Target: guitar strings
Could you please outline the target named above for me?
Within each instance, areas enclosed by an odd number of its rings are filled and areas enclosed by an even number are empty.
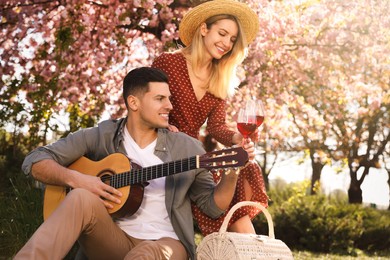
[[[118,188],[135,184],[143,183],[148,181],[154,179],[171,175],[191,170],[196,168],[196,156],[189,158],[156,165],[144,168],[135,169],[125,172],[112,175],[105,175],[101,177],[101,180],[106,183],[109,182],[111,187]]]

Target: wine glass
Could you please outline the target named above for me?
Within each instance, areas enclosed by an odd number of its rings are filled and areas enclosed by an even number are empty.
[[[256,122],[257,128],[260,128],[264,121],[265,115],[265,110],[263,102],[261,100],[258,100],[254,101],[254,107],[256,118]],[[260,151],[257,149],[257,145],[255,145],[255,153],[257,154],[261,154],[265,152],[266,151]],[[256,143],[258,143],[260,133],[258,133]]]
[[[261,126],[264,121],[265,113],[264,105],[262,101],[260,100],[256,100],[255,103],[255,110],[256,120],[256,124],[258,128]]]
[[[256,133],[256,130],[261,127],[262,123],[264,122],[265,112],[264,105],[261,100],[247,100],[244,106],[245,107],[240,109],[238,116],[237,125],[238,131],[242,134],[244,138],[248,138],[254,133]],[[256,143],[255,146],[255,154],[261,154],[265,151],[258,151]],[[257,143],[259,138],[259,133],[254,141]]]
[[[238,131],[242,134],[245,139],[249,138],[249,136],[255,132],[257,128],[256,120],[256,116],[254,108],[248,101],[245,106],[239,110],[237,121],[237,127]]]

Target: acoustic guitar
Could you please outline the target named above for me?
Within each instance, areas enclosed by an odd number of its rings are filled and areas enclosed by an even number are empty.
[[[129,159],[123,154],[119,153],[115,153],[108,156],[99,161],[93,161],[85,157],[81,157],[67,168],[78,171],[84,174],[100,177],[103,182],[117,189],[122,193],[121,204],[114,204],[114,208],[107,210],[112,217],[121,217],[127,214],[132,215],[137,211],[143,199],[144,185],[147,181],[195,169],[204,168],[209,170],[244,166],[248,160],[248,154],[242,147],[236,147],[207,153],[202,155],[198,155],[188,158],[165,163],[143,168],[131,163]],[[59,205],[71,189],[61,186],[47,185],[45,189],[43,211],[45,221]]]

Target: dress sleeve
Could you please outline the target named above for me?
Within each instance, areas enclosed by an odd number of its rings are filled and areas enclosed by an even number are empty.
[[[210,135],[216,139],[219,142],[226,146],[233,146],[232,139],[235,132],[229,129],[225,122],[226,118],[226,100],[220,99],[218,103],[208,116],[206,129]]]
[[[151,66],[151,67],[160,69],[164,71],[166,71],[166,66],[164,66],[166,63],[165,59],[166,55],[167,54],[163,53],[161,55],[155,58]]]

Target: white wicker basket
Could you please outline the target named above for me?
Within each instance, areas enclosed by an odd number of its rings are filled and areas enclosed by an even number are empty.
[[[202,240],[197,249],[197,260],[236,260],[275,259],[293,259],[292,252],[282,240],[275,239],[273,222],[268,210],[259,203],[247,201],[243,201],[238,203],[232,207],[225,218],[220,230],[207,236]],[[269,236],[251,234],[247,234],[231,232],[226,232],[228,223],[234,212],[242,206],[254,206],[260,208],[265,215],[268,223]]]

